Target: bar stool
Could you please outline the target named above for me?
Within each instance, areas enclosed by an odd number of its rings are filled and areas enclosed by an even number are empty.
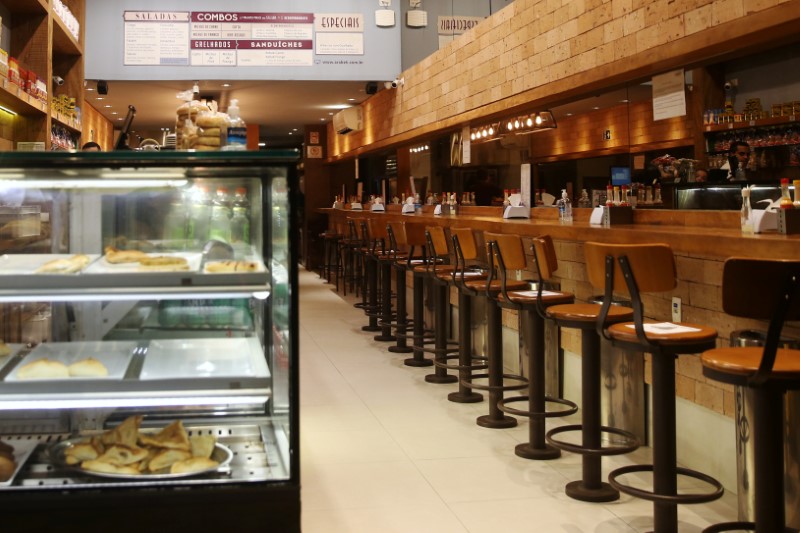
[[[425,376],[425,382],[441,384],[458,382],[458,377],[447,373],[448,360],[457,357],[458,348],[448,341],[449,305],[449,282],[452,278],[454,267],[449,261],[450,255],[444,228],[440,226],[427,226],[425,232],[428,248],[431,252],[433,261],[424,267],[434,287],[434,348],[423,350],[433,354],[434,373]]]
[[[520,374],[505,373],[503,365],[502,324],[502,310],[495,299],[502,289],[493,248],[495,239],[503,234],[484,232],[484,240],[486,244],[489,273],[485,280],[471,280],[464,283],[466,288],[476,292],[486,299],[487,319],[487,373],[472,376],[473,380],[486,378],[487,384],[473,382],[466,385],[469,389],[487,391],[489,398],[489,413],[478,417],[476,422],[479,426],[494,429],[510,428],[517,426],[517,420],[504,414],[499,408],[504,392],[520,390],[527,388],[529,380]],[[508,290],[523,290],[529,287],[530,281],[508,280]]]
[[[644,244],[622,245],[586,243],[584,247],[589,278],[594,285],[605,282],[603,306],[598,320],[602,324],[610,308],[614,292],[629,293],[634,313],[633,322],[618,322],[608,327],[604,334],[613,345],[629,351],[652,353],[653,439],[653,465],[632,465],[616,469],[609,474],[609,484],[621,492],[653,502],[655,533],[678,533],[677,504],[694,504],[712,501],[722,496],[724,489],[718,481],[705,474],[677,466],[676,449],[675,363],[677,355],[696,354],[714,347],[717,334],[714,328],[690,323],[657,323],[644,319],[644,307],[640,296],[645,293],[672,291],[678,284],[674,257],[671,248],[664,244]],[[694,478],[712,486],[713,490],[705,493],[677,494],[677,475]],[[635,488],[620,482],[619,477],[628,473],[653,472],[653,491]]]
[[[603,322],[599,322],[601,311],[601,304],[572,303],[549,306],[545,311],[546,316],[562,328],[573,328],[581,330],[581,397],[581,424],[566,425],[547,432],[545,438],[548,443],[563,450],[582,455],[582,479],[567,484],[564,491],[570,498],[591,502],[607,502],[619,499],[619,491],[601,480],[601,461],[603,456],[624,454],[636,450],[639,445],[638,439],[632,433],[616,428],[601,425],[601,391],[600,336],[597,330],[612,323],[630,321],[633,317],[633,309],[621,306],[610,306]],[[595,256],[586,255],[586,266],[590,281],[595,288],[605,287],[601,276],[598,280],[596,275],[590,275],[596,271],[603,272],[603,263],[597,264],[591,263]],[[580,445],[556,439],[558,434],[580,430],[582,441]],[[622,437],[623,442],[602,446],[602,433],[608,433]]]
[[[735,347],[711,349],[701,355],[704,376],[721,382],[751,388],[754,406],[752,436],[754,444],[755,522],[732,522],[718,524],[705,529],[703,533],[711,533],[743,529],[766,533],[797,531],[786,527],[786,516],[784,486],[784,393],[788,390],[800,389],[800,350],[778,348],[781,332],[785,321],[800,320],[800,261],[730,258],[724,263],[722,289],[722,304],[724,312],[734,316],[770,321],[766,341],[764,347]]]
[[[373,256],[377,263],[380,282],[380,302],[378,314],[379,324],[381,329],[379,335],[374,336],[374,340],[381,342],[395,342],[396,338],[392,333],[393,316],[392,307],[392,267],[397,261],[408,257],[408,253],[397,249],[390,246],[376,247],[373,251]],[[373,238],[382,243],[390,244],[389,234],[390,226],[383,219],[376,217],[371,220],[370,230]]]
[[[388,348],[391,353],[408,353],[413,352],[413,348],[407,345],[408,331],[413,325],[413,320],[409,321],[407,315],[406,292],[406,273],[415,267],[427,264],[428,259],[426,253],[424,228],[423,224],[407,224],[402,222],[390,222],[388,229],[390,248],[394,250],[403,249],[409,249],[406,257],[396,258],[392,265],[395,271],[396,309],[396,320],[394,324],[396,341],[396,345]]]
[[[517,310],[522,338],[530,341],[532,345],[527,347],[529,380],[527,395],[506,398],[498,403],[499,409],[505,413],[529,418],[529,442],[516,445],[515,454],[523,458],[541,460],[555,459],[561,456],[561,450],[545,443],[545,418],[569,416],[577,412],[578,408],[574,402],[565,399],[549,397],[545,395],[545,363],[544,320],[546,308],[553,305],[574,303],[574,296],[566,292],[543,290],[544,281],[551,279],[554,271],[558,268],[556,255],[552,240],[549,236],[534,238],[532,247],[538,279],[535,290],[515,291],[508,289],[508,270],[521,270],[526,268],[527,264],[522,238],[515,234],[505,234],[494,237],[494,251],[501,282],[501,291],[496,298],[501,307]],[[522,401],[528,402],[528,410],[513,409],[507,404]],[[559,404],[568,408],[547,412],[546,402]],[[527,334],[523,334],[523,328],[528,329]]]
[[[331,221],[329,229],[319,235],[323,242],[323,261],[320,276],[325,279],[327,283],[331,283],[332,272],[336,272],[336,283],[338,288],[339,268],[340,268],[338,251],[339,247],[339,243],[345,236],[344,228],[342,222],[338,220]]]
[[[350,283],[351,291],[355,290],[355,286],[357,279],[356,269],[357,267],[357,251],[363,247],[363,239],[358,230],[358,219],[349,216],[346,221],[346,235],[339,242],[338,251],[339,261],[342,266],[342,285],[344,296],[347,296],[347,284]],[[337,293],[339,289],[338,276],[337,277]]]

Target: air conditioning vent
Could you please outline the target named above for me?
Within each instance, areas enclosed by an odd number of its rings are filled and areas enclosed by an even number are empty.
[[[363,129],[363,116],[362,109],[359,105],[342,110],[333,116],[333,123],[335,131],[340,134],[346,134],[355,131],[359,131]]]

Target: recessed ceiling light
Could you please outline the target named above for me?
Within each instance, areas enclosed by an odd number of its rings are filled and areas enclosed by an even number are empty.
[[[107,108],[111,108],[113,106],[108,104],[107,104],[103,107]]]
[[[119,113],[115,111],[112,111],[111,113],[112,115],[116,115]]]
[[[106,98],[102,97],[96,97],[96,100],[103,100]]]
[[[94,88],[88,87],[85,89],[88,91],[94,91]]]
[[[298,131],[298,128],[293,128],[292,132],[293,131],[296,131],[294,132]]]
[[[627,103],[630,101],[627,99],[624,99],[620,100],[620,103]]]
[[[349,101],[353,102],[357,100],[354,98],[348,98],[348,102]]]
[[[594,105],[593,110],[599,110],[600,108],[599,106],[595,106]]]
[[[266,143],[264,142],[259,142],[258,145],[260,147],[265,147],[266,145]]]
[[[324,118],[319,119],[324,122],[326,119]]]
[[[288,132],[288,135],[293,135],[293,132]]]
[[[331,112],[330,111],[329,116],[333,116],[333,114],[335,113]]]
[[[322,109],[335,110],[340,110],[352,107],[350,104],[335,104],[331,105],[325,105],[321,106]]]
[[[116,119],[118,120],[123,120],[123,117],[119,117],[119,118]]]
[[[225,88],[232,86],[228,83],[224,83],[223,82],[222,87],[227,87]]]
[[[566,116],[573,116],[573,113],[566,113]]]

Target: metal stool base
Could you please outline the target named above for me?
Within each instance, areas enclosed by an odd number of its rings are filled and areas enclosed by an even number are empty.
[[[603,482],[599,488],[588,488],[584,486],[583,480],[567,483],[565,493],[572,498],[581,501],[597,503],[616,501],[620,496],[619,492],[607,483]]]
[[[491,429],[503,429],[515,427],[519,424],[516,419],[508,416],[504,416],[500,419],[493,417],[490,415],[482,415],[477,418],[476,422],[479,426]]]
[[[447,375],[440,376],[435,374],[430,374],[425,376],[425,381],[429,383],[440,384],[444,384],[457,382],[458,380],[457,376]]]
[[[457,403],[478,403],[483,401],[483,395],[476,393],[466,393],[454,392],[447,395],[449,401]]]
[[[433,365],[433,361],[430,359],[421,359],[409,358],[404,360],[403,364],[406,366],[415,367],[427,367]]]
[[[515,448],[515,454],[522,458],[534,460],[551,460],[561,457],[561,450],[550,445],[545,444],[545,449],[535,448],[528,443],[517,444]]]
[[[754,522],[727,522],[713,525],[703,530],[702,533],[719,533],[727,531],[737,531],[741,530],[756,531],[756,527]],[[799,530],[787,527],[784,531],[787,533],[798,533]]]
[[[580,445],[558,440],[552,437],[558,434],[562,433],[582,430],[583,426],[580,424],[562,426],[548,431],[545,437],[548,443],[563,450],[582,455],[597,456],[606,456],[627,454],[639,448],[639,442],[635,435],[627,431],[616,428],[605,426],[600,426],[601,433],[608,433],[623,437],[631,444],[602,447],[595,449],[587,448]]]
[[[372,326],[366,325],[368,326],[362,326],[361,330],[367,332],[378,332],[382,330],[382,328],[378,326]]]
[[[373,337],[375,341],[384,342],[394,342],[397,340],[395,336],[391,335],[377,335]],[[381,329],[380,327],[379,330]]]
[[[407,346],[391,346],[387,348],[388,351],[394,353],[409,353],[413,352],[413,347]]]

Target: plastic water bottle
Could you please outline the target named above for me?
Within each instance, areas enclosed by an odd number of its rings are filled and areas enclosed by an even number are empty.
[[[217,191],[212,207],[209,231],[209,239],[215,239],[230,243],[231,241],[231,226],[229,202],[227,191],[224,187],[219,187]]]
[[[240,117],[240,112],[237,99],[232,99],[228,111],[230,123],[227,132],[227,145],[224,149],[234,151],[247,150],[247,131],[245,122]]]
[[[247,190],[242,187],[236,188],[233,206],[233,215],[231,219],[231,242],[234,243],[240,242],[245,243],[250,243],[249,202],[247,198]]]
[[[169,241],[182,241],[187,238],[189,227],[188,211],[185,203],[182,197],[178,196],[171,202],[169,211],[165,217],[163,239]]]
[[[746,176],[744,167],[742,162],[739,162],[735,174],[735,180],[738,181],[746,181]]]
[[[572,222],[572,209],[570,200],[565,189],[562,189],[562,196],[557,202],[557,206],[559,213],[559,221],[562,223],[568,223]]]
[[[209,196],[207,187],[203,186],[198,186],[192,191],[191,196],[192,202],[190,208],[189,233],[188,238],[204,243],[209,239],[209,228],[211,213],[211,201]]]

